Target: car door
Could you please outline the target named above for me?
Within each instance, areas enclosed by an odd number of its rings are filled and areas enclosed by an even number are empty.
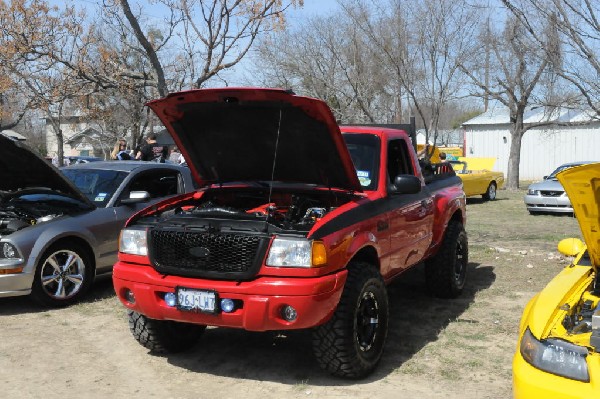
[[[118,242],[120,231],[129,217],[150,205],[168,197],[183,193],[185,189],[183,177],[180,171],[175,169],[158,167],[139,171],[134,170],[128,179],[123,182],[123,184],[115,194],[117,198],[112,207],[106,208],[112,215],[106,217],[115,221],[109,226],[106,226],[108,239],[106,243],[106,250],[102,254],[102,265],[110,269],[117,259],[118,247]],[[131,204],[123,204],[121,200],[128,198],[131,191],[147,191],[150,195],[150,200]]]
[[[428,188],[424,186],[420,193],[414,194],[393,194],[389,189],[387,199],[390,210],[388,213],[389,217],[390,249],[391,256],[389,269],[386,273],[389,277],[420,261],[431,243],[434,211],[433,198]],[[403,139],[390,139],[388,143],[387,153],[388,167],[388,178],[391,183],[396,176],[401,174],[416,175],[411,159],[407,142]]]

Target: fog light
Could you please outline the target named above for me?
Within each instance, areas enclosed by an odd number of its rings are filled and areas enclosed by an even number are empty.
[[[221,310],[226,313],[230,313],[234,311],[235,305],[233,300],[224,298],[225,299],[221,299],[220,304]]]
[[[135,298],[134,294],[131,290],[127,289],[125,291],[125,297],[126,301],[132,304],[136,303],[135,302]]]
[[[288,305],[287,305],[282,308],[282,309],[281,313],[283,318],[287,321],[292,322],[296,320],[297,316],[297,312],[292,306]]]
[[[166,302],[167,306],[174,307],[176,306],[176,295],[173,293],[166,293],[164,296],[165,304]]]

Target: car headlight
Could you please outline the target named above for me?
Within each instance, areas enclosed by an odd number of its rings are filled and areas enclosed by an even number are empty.
[[[327,261],[325,246],[322,242],[295,238],[275,238],[270,248],[266,263],[268,266],[285,267],[302,267],[306,268],[324,266]]]
[[[119,243],[119,251],[123,253],[138,255],[144,255],[144,256],[148,254],[147,241],[147,229],[133,229],[126,228],[121,231]]]
[[[529,189],[528,190],[528,195],[539,195],[539,190]]]
[[[12,244],[7,242],[2,242],[4,243],[0,243],[0,258],[7,259],[16,259],[20,258],[19,252],[18,251],[16,247]]]
[[[564,341],[556,339],[537,340],[531,333],[528,328],[522,337],[520,348],[520,353],[527,362],[538,369],[554,374],[568,378],[585,382],[589,382],[589,375],[586,360],[588,353],[587,348]]]

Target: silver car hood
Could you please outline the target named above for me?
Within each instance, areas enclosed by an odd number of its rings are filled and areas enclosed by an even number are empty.
[[[25,144],[21,141],[15,140],[0,133],[0,169],[1,173],[0,184],[0,192],[11,193],[22,190],[33,189],[48,189],[59,192],[68,196],[78,199],[91,207],[96,207],[87,197],[54,166],[33,151]]]
[[[558,180],[554,179],[548,179],[546,180],[531,184],[529,187],[530,190],[559,191],[564,191],[563,187]]]

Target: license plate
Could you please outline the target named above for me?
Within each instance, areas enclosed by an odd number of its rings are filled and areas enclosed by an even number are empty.
[[[178,287],[176,292],[177,294],[177,307],[182,310],[203,312],[210,313],[216,313],[216,307],[217,295],[215,291],[203,290],[198,290]]]

